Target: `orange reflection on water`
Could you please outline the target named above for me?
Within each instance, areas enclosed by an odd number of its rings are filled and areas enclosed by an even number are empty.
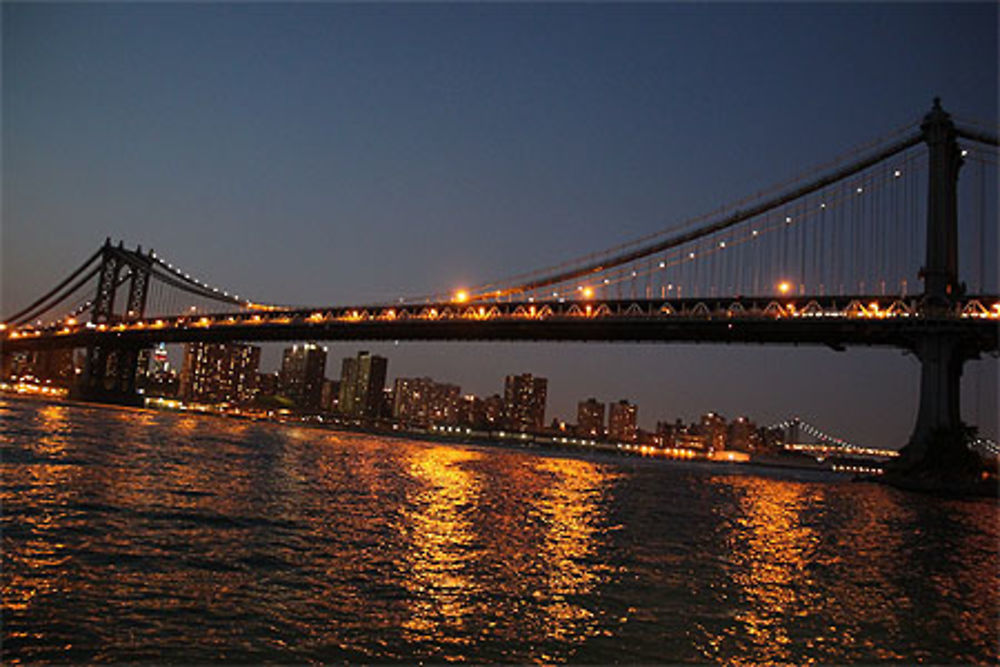
[[[583,460],[568,458],[539,458],[534,465],[535,470],[546,474],[549,480],[535,506],[545,520],[546,530],[543,537],[542,557],[547,565],[544,587],[534,593],[548,616],[543,626],[548,639],[576,642],[597,634],[599,621],[589,609],[573,601],[575,596],[587,596],[607,577],[610,569],[605,562],[595,556],[597,546],[604,539],[598,532],[604,530],[602,511],[606,487],[617,477],[606,468]]]
[[[730,485],[737,493],[738,504],[728,541],[731,576],[743,601],[734,617],[737,624],[725,629],[721,635],[710,639],[702,654],[709,658],[726,657],[726,661],[735,664],[786,663],[795,661],[789,645],[793,642],[789,629],[795,618],[808,615],[816,602],[815,590],[808,585],[808,568],[820,540],[816,532],[801,521],[800,512],[816,500],[806,485],[753,477],[734,476],[715,479],[720,483]]]
[[[462,464],[480,459],[483,455],[473,450],[436,446],[414,448],[409,458],[409,474],[422,485],[408,507],[412,509],[405,518],[405,537],[411,548],[405,560],[410,571],[403,581],[410,593],[411,616],[402,624],[412,640],[423,641],[432,639],[453,644],[470,644],[473,638],[461,636],[468,618],[477,611],[471,601],[478,588],[465,566],[476,557],[471,548],[477,540],[470,515],[477,510],[478,485],[473,475],[462,468]],[[462,657],[445,654],[446,659]]]

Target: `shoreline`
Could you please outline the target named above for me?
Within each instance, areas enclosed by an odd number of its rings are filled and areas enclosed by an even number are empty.
[[[673,450],[687,452],[680,456],[666,454],[662,449],[646,446],[594,441],[586,441],[594,444],[579,444],[579,438],[498,431],[509,437],[495,438],[488,432],[455,427],[453,431],[446,430],[373,428],[358,425],[350,426],[313,419],[281,419],[205,410],[159,407],[151,405],[135,406],[90,402],[65,397],[32,395],[3,391],[0,397],[18,401],[118,410],[183,415],[306,428],[350,435],[363,435],[426,443],[492,449],[516,450],[560,457],[594,456],[611,460],[679,465],[687,468],[731,474],[743,474],[793,472],[824,478],[828,481],[878,481],[878,476],[836,470],[832,464],[826,465],[811,460],[776,460],[781,456],[773,454],[744,460],[710,459],[706,454],[692,450]]]

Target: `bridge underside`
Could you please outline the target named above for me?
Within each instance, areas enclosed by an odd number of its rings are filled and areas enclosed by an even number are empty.
[[[932,332],[958,341],[963,349],[991,352],[998,351],[998,325],[991,320],[969,320],[910,318],[877,320],[823,317],[795,319],[728,318],[636,317],[601,320],[573,318],[553,318],[542,321],[489,320],[472,322],[464,320],[328,321],[288,324],[246,323],[215,327],[192,326],[163,329],[146,328],[107,332],[85,329],[64,335],[8,340],[4,345],[6,352],[110,345],[117,347],[147,347],[157,343],[322,341],[520,341],[637,342],[817,345],[840,349],[850,346],[879,346],[900,348],[918,352],[920,343]]]

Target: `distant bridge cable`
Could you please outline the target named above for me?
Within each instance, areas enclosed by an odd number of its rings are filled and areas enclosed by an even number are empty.
[[[37,312],[39,307],[48,301],[88,268],[96,260],[101,256],[101,250],[98,250],[66,278],[47,293],[25,308],[3,320],[7,322],[10,322],[22,319],[24,315],[28,313]],[[43,313],[47,310],[51,309],[51,307],[39,312]]]
[[[22,310],[22,316],[11,322],[16,326],[20,326],[29,322],[52,310],[68,299],[98,274],[100,270],[100,266],[94,266],[88,273],[78,280],[75,284],[44,304],[26,314]]]

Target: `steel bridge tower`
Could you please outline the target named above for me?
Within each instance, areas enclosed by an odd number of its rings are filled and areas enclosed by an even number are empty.
[[[115,248],[107,238],[101,252],[96,294],[92,304],[91,321],[96,325],[140,320],[145,314],[152,262],[152,251],[144,255],[140,246],[133,252],[125,250],[121,242]],[[149,352],[140,346],[132,345],[98,344],[87,348],[83,373],[73,391],[74,397],[82,400],[139,406],[142,402],[136,391],[136,377],[140,361]],[[125,311],[120,315],[115,313],[118,289],[128,280],[128,294],[124,305]],[[121,275],[125,269],[129,273],[125,276]]]
[[[964,363],[979,356],[980,351],[976,341],[968,339],[949,317],[955,309],[955,302],[965,292],[965,285],[958,282],[958,239],[957,186],[959,171],[963,163],[955,126],[949,114],[942,109],[939,98],[935,98],[933,107],[921,123],[921,130],[929,151],[928,187],[925,264],[919,273],[925,284],[920,307],[925,324],[913,335],[913,348],[921,365],[921,373],[918,412],[911,437],[894,469],[909,474],[960,468],[969,462],[965,428],[961,422],[960,403],[961,377]]]

